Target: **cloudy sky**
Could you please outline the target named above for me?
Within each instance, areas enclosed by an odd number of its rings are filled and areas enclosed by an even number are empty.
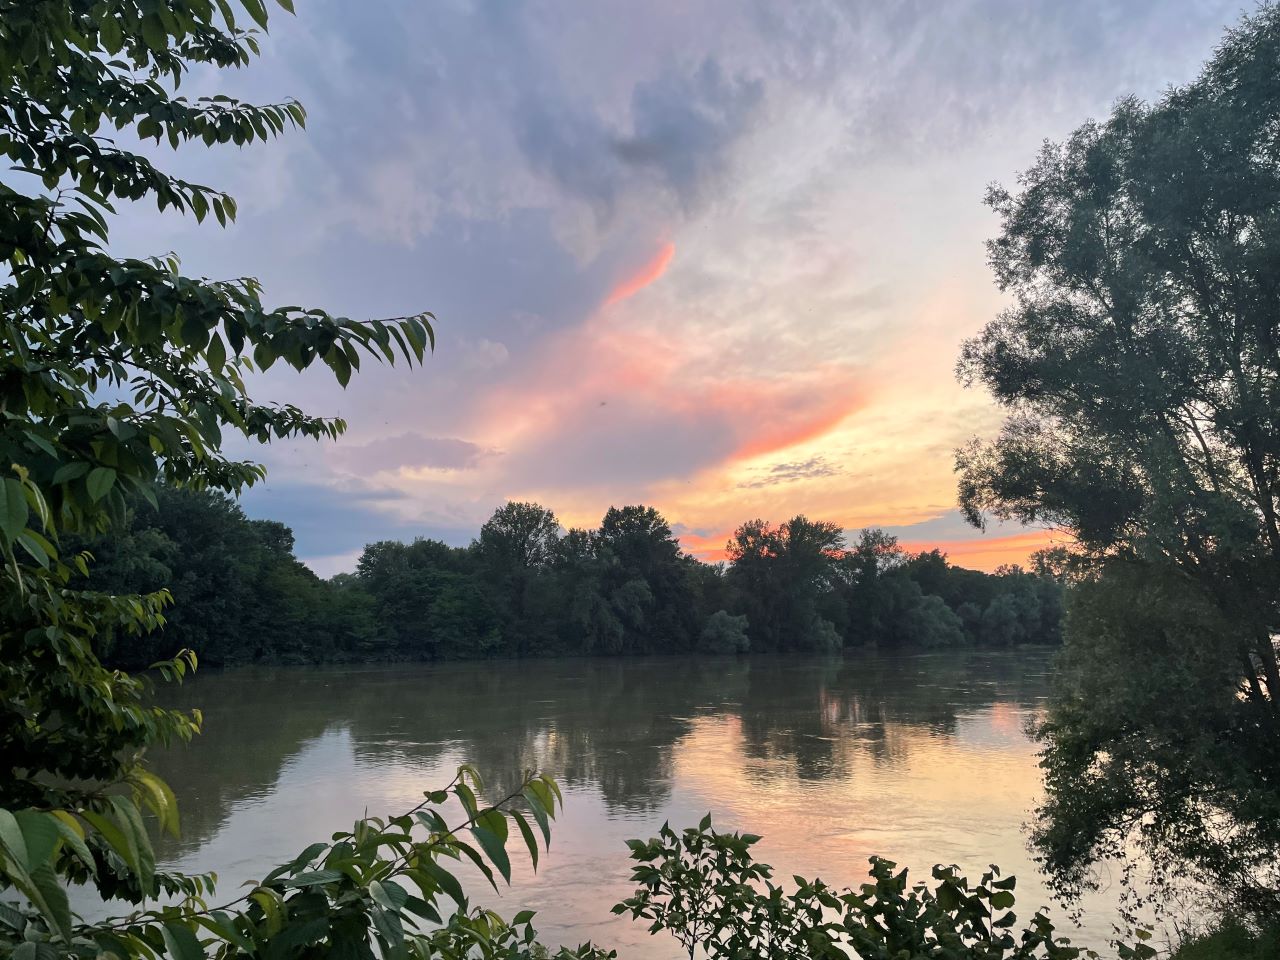
[[[271,302],[313,305],[362,319],[431,309],[437,316],[438,349],[421,370],[369,367],[343,391],[325,374],[269,373],[256,393],[348,419],[350,432],[338,444],[276,444],[261,453],[271,480],[245,497],[246,510],[292,524],[301,556],[323,575],[351,568],[365,541],[425,535],[465,544],[504,499],[534,499],[554,509],[564,525],[595,525],[609,504],[648,502],[665,512],[688,549],[714,558],[737,523],[755,516],[780,521],[800,511],[854,529],[883,525],[912,546],[942,545],[958,563],[985,568],[1022,557],[1046,538],[1034,530],[966,530],[956,512],[951,450],[999,423],[987,398],[954,382],[957,346],[1001,308],[983,256],[995,222],[980,200],[988,182],[1011,183],[1045,138],[1059,138],[1124,95],[1150,96],[1189,78],[1242,8],[1240,0],[844,0],[650,0],[646,3],[434,0],[296,0],[298,16],[276,15],[260,62],[234,76],[197,75],[184,93],[228,92],[261,102],[295,96],[309,109],[308,128],[270,144],[168,155],[168,167],[235,193],[242,216],[230,230],[132,210],[116,236],[125,253],[179,252],[190,274],[260,277]]]

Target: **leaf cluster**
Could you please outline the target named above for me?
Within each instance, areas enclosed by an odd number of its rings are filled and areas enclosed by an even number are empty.
[[[656,838],[629,841],[636,893],[614,907],[614,912],[650,921],[650,932],[669,931],[693,959],[700,948],[708,958],[860,958],[864,960],[893,960],[928,957],[940,960],[1074,960],[1097,956],[1056,933],[1052,921],[1040,910],[1021,927],[1014,911],[1016,878],[1003,876],[994,865],[974,884],[952,867],[934,867],[931,883],[909,884],[908,871],[885,859],[872,857],[868,881],[856,889],[840,889],[796,875],[791,891],[774,883],[772,867],[754,860],[751,849],[760,836],[714,831],[709,814],[696,827],[677,832],[665,824]],[[1146,930],[1139,930],[1134,944],[1114,943],[1117,960],[1148,960],[1156,955]]]

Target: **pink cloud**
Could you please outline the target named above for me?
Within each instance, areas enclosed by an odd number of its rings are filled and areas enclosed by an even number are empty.
[[[778,451],[821,437],[859,409],[865,400],[852,386],[857,371],[848,366],[826,365],[780,377],[738,372],[727,375],[707,364],[704,345],[598,318],[552,339],[529,363],[523,375],[490,394],[467,433],[507,452],[507,466],[533,489],[604,486],[634,479],[631,490],[657,480],[696,474],[713,467]]]
[[[673,259],[675,251],[674,243],[668,242],[661,247],[656,256],[642,267],[635,274],[617,283],[603,304],[607,307],[626,299],[660,279]]]

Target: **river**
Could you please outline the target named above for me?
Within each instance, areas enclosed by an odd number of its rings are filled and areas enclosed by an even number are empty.
[[[870,854],[892,858],[923,879],[933,863],[955,863],[975,877],[992,862],[1017,875],[1021,917],[1050,899],[1025,846],[1024,827],[1040,792],[1035,747],[1024,731],[1047,697],[1051,654],[1026,650],[1006,653],[967,652],[896,657],[850,654],[840,659],[604,659],[204,671],[177,693],[177,702],[204,710],[205,731],[192,746],[162,753],[154,764],[179,797],[184,835],[157,850],[165,866],[190,871],[216,870],[226,893],[363,814],[397,813],[421,801],[422,790],[447,782],[458,764],[469,761],[483,771],[495,794],[530,767],[552,773],[562,785],[566,803],[536,876],[512,846],[516,877],[500,899],[476,885],[474,897],[509,915],[524,907],[536,909],[544,943],[592,940],[639,960],[680,956],[674,940],[648,937],[641,925],[610,914],[609,906],[630,893],[626,838],[652,836],[664,821],[686,827],[711,811],[717,826],[763,834],[756,853],[786,877],[798,873],[845,885],[861,883]],[[1110,893],[1090,897],[1085,927],[1069,931],[1076,943],[1103,947],[1116,917]]]

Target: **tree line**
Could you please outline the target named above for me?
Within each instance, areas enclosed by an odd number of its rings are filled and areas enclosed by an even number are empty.
[[[668,522],[651,506],[610,507],[597,529],[563,529],[552,511],[534,503],[509,502],[495,511],[469,546],[454,547],[433,539],[376,542],[365,547],[354,572],[321,580],[293,555],[293,534],[283,523],[249,519],[235,501],[219,493],[160,486],[153,505],[138,498],[120,529],[77,544],[94,555],[90,586],[114,594],[144,593],[167,586],[175,598],[160,632],[115,635],[105,651],[110,662],[133,667],[161,660],[179,646],[195,648],[214,665],[655,653],[832,652],[847,647],[907,649],[1059,642],[1062,586],[1053,575],[1010,567],[991,574],[953,566],[939,550],[912,554],[880,530],[866,529],[850,544],[838,525],[797,516],[777,526],[758,519],[743,524],[732,534],[724,563],[705,563],[683,551]]]

